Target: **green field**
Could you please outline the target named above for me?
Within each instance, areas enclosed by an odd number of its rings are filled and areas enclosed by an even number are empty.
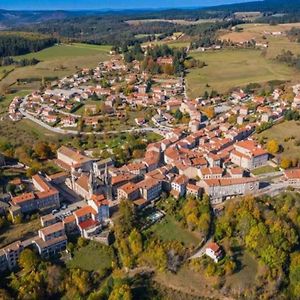
[[[188,246],[192,245],[193,246],[197,246],[200,242],[200,241],[197,236],[193,233],[181,227],[180,226],[174,219],[174,218],[170,216],[166,216],[164,219],[150,227],[147,231],[153,232],[155,236],[164,241],[170,241],[175,240],[180,242]]]
[[[252,174],[257,176],[260,175],[261,175],[274,172],[277,171],[272,166],[266,165],[268,166],[263,166],[255,169],[251,171]]]
[[[83,247],[78,250],[76,249],[72,260],[67,263],[68,268],[77,268],[88,271],[103,271],[111,267],[113,259],[113,254],[112,249],[107,246],[101,244],[96,242],[91,241],[88,245]]]
[[[205,90],[215,90],[221,93],[225,93],[230,89],[236,87],[244,86],[250,83],[262,83],[274,80],[288,80],[293,79],[297,75],[295,70],[283,64],[280,64],[268,59],[264,58],[259,50],[241,49],[235,49],[231,50],[224,50],[212,52],[194,52],[190,55],[194,58],[205,62],[207,66],[203,68],[199,68],[191,69],[187,77],[187,89],[190,97],[197,97],[203,95]]]
[[[283,151],[277,155],[280,157],[284,157],[292,159],[293,158],[300,158],[300,146],[295,145],[300,141],[300,123],[295,121],[287,121],[276,125],[269,129],[257,135],[259,139],[265,138],[263,140],[267,143],[268,140],[273,139],[277,141],[282,147]]]
[[[35,81],[31,83],[19,84],[15,84],[18,79],[30,79],[35,78],[40,79],[49,77],[56,78],[60,78],[64,76],[73,74],[80,68],[87,67],[89,68],[94,67],[101,61],[108,59],[108,54],[111,47],[109,46],[102,46],[82,44],[64,44],[51,47],[38,52],[15,57],[16,60],[24,58],[35,58],[41,61],[36,65],[17,68],[13,71],[5,78],[0,83],[0,89],[6,86],[13,86],[16,90],[27,89],[35,89],[39,88],[39,81]]]

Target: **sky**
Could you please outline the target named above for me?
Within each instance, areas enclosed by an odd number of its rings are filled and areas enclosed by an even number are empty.
[[[159,8],[190,7],[198,7],[209,6],[233,3],[248,2],[252,0],[157,0],[159,1],[153,0],[0,0],[0,9],[23,10],[52,10],[59,9],[66,10],[99,9],[136,9],[151,8],[155,9]]]

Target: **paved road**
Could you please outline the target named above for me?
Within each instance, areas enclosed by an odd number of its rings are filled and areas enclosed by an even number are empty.
[[[94,135],[115,134],[124,133],[145,132],[154,132],[160,135],[165,136],[167,132],[169,132],[171,129],[167,127],[163,126],[161,128],[149,127],[135,128],[124,130],[118,130],[102,132],[80,132],[73,130],[69,130],[58,128],[52,127],[27,112],[24,107],[25,107],[26,101],[24,100],[20,105],[20,106],[19,110],[22,115],[31,121],[52,132],[60,134],[70,134],[74,135],[78,134],[87,135],[96,134]]]

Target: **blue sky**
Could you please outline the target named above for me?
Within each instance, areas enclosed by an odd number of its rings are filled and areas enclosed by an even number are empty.
[[[0,8],[3,9],[28,10],[40,10],[63,9],[67,10],[90,9],[111,9],[154,8],[186,7],[196,7],[216,5],[232,3],[247,2],[251,0],[161,0],[157,1],[153,0],[0,0]]]

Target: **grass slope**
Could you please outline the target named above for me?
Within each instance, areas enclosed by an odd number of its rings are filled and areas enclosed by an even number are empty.
[[[87,67],[89,68],[94,67],[101,61],[108,59],[108,53],[110,49],[110,46],[103,46],[80,44],[65,44],[61,45],[57,45],[38,52],[15,57],[16,60],[23,58],[36,58],[41,62],[34,66],[28,66],[20,68],[16,68],[5,78],[0,83],[0,89],[4,86],[12,86],[18,90],[25,89],[35,89],[39,87],[39,82],[37,81],[32,83],[16,84],[17,79],[27,79],[36,78],[41,79],[44,77],[56,77],[58,78],[75,73],[77,69]]]
[[[83,247],[78,250],[75,250],[74,256],[72,260],[67,263],[68,268],[79,268],[83,270],[90,271],[103,271],[111,267],[111,265],[113,258],[113,254],[110,248],[93,241],[88,244],[88,245]]]
[[[207,66],[200,69],[199,68],[191,69],[187,77],[187,81],[188,93],[190,97],[202,96],[205,90],[214,90],[223,93],[234,87],[244,86],[250,83],[262,83],[273,80],[289,80],[294,78],[295,74],[295,70],[283,64],[280,64],[271,60],[264,58],[259,50],[243,49],[225,49],[227,50],[204,52],[192,52],[191,55],[194,58],[205,62]]]

